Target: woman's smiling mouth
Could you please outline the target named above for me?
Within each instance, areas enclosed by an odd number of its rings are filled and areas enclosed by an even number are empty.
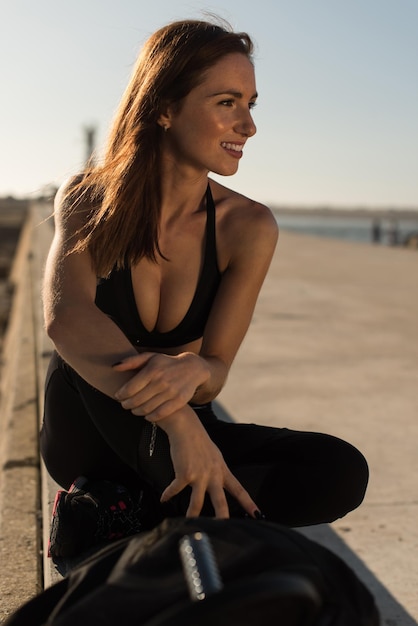
[[[243,144],[232,143],[228,142],[222,142],[221,145],[223,148],[233,156],[237,157],[235,158],[240,158],[242,155]]]

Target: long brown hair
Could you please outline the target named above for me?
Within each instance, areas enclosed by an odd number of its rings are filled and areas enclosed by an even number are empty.
[[[103,162],[87,170],[82,180],[69,194],[74,205],[86,199],[90,209],[88,220],[75,250],[89,249],[94,269],[100,277],[108,275],[114,267],[118,268],[136,263],[144,256],[155,261],[160,252],[158,244],[158,231],[161,198],[160,185],[161,168],[160,159],[162,130],[157,121],[168,105],[179,103],[204,77],[204,72],[226,55],[238,52],[252,59],[253,45],[248,33],[233,33],[227,25],[195,20],[173,22],[154,33],[145,44],[136,62],[131,79],[120,103],[109,136]]]

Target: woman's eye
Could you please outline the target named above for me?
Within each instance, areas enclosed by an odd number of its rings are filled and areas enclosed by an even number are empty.
[[[222,106],[233,107],[235,104],[235,100],[233,99],[227,99],[219,102],[220,105]],[[250,103],[249,101],[248,107],[250,110],[254,109],[257,103],[255,102],[257,101],[251,101]]]

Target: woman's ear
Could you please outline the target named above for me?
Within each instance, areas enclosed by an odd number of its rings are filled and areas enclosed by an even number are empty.
[[[164,131],[167,131],[170,127],[170,123],[167,118],[167,116],[164,116],[162,115],[158,118],[157,123],[158,125],[162,127]]]
[[[159,116],[157,120],[158,125],[159,125],[166,131],[170,128],[171,124],[172,116],[172,107],[169,105],[167,105],[162,108],[162,111]]]

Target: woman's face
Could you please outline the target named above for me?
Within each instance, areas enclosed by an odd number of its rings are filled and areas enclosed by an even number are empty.
[[[236,173],[246,140],[255,134],[256,130],[251,113],[257,97],[253,65],[244,54],[234,53],[224,57],[207,71],[202,82],[189,93],[183,100],[180,107],[170,107],[166,115],[160,118],[160,124],[169,126],[164,136],[163,153],[168,160],[174,161],[176,167],[183,167],[199,173],[211,171],[218,174],[227,176]]]

